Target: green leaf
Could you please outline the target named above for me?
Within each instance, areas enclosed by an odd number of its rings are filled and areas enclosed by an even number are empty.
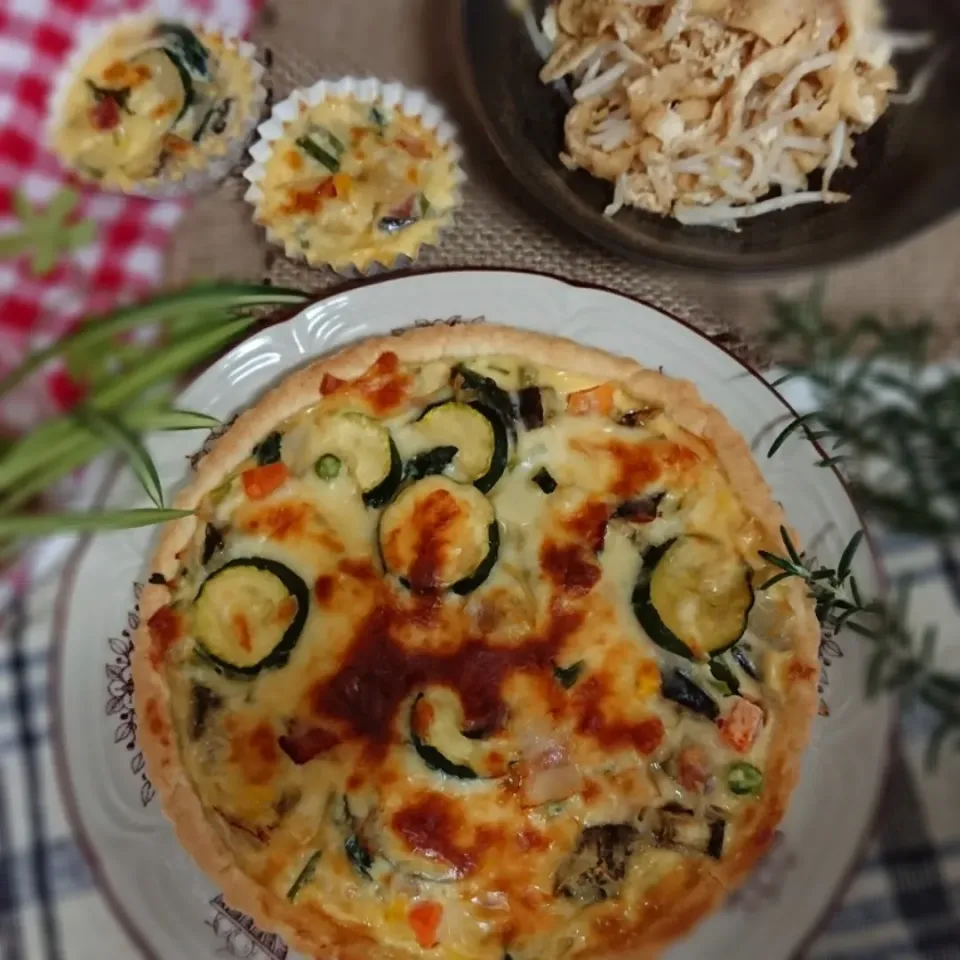
[[[144,430],[167,431],[181,431],[199,429],[215,429],[222,426],[222,421],[210,415],[192,411],[176,409],[164,409],[151,414],[143,419],[138,425]]]
[[[53,484],[94,459],[105,451],[106,447],[103,440],[90,438],[78,443],[57,460],[43,468],[32,473],[18,483],[0,502],[0,515],[7,514],[50,488]]]
[[[798,567],[802,567],[803,563],[802,559],[798,551],[791,541],[789,534],[785,526],[781,525],[779,530],[782,540],[790,558]]]
[[[135,528],[163,523],[192,515],[193,511],[184,510],[143,508],[127,510],[30,515],[20,515],[0,517],[0,538],[19,537],[33,538],[68,532],[99,532]]]
[[[16,257],[23,253],[29,246],[29,239],[26,234],[22,232],[0,235],[0,257],[5,258],[11,258]]]
[[[960,732],[960,721],[957,717],[947,716],[942,719],[931,736],[925,754],[925,767],[928,772],[932,772],[937,769],[944,744],[949,736]]]
[[[172,314],[189,314],[199,311],[224,311],[223,321],[229,320],[229,313],[256,306],[274,306],[300,304],[309,300],[308,295],[298,290],[243,284],[202,284],[174,293],[156,297],[144,303],[122,309],[101,317],[88,319],[72,334],[46,348],[31,355],[26,361],[0,381],[0,396],[10,391],[50,359],[74,348],[106,341],[118,333],[159,321]]]
[[[819,411],[815,411],[803,415],[796,418],[785,428],[778,435],[773,442],[767,453],[768,458],[773,457],[790,437],[798,430],[805,427],[806,424],[818,419],[821,415]]]
[[[863,539],[864,531],[861,529],[856,532],[847,545],[842,554],[837,567],[837,577],[839,581],[843,581],[847,579],[851,571],[852,564],[857,551]]]
[[[128,427],[115,417],[92,408],[81,406],[75,412],[77,419],[94,434],[103,438],[108,444],[122,453],[131,469],[137,477],[147,494],[157,507],[163,507],[163,495],[161,483],[155,466],[148,452],[138,437]]]
[[[759,554],[763,559],[787,572],[791,575],[799,575],[795,565],[787,560],[769,552],[760,550]]]
[[[796,575],[791,571],[785,571],[774,576],[762,584],[759,588],[762,591],[767,590],[778,583]]]

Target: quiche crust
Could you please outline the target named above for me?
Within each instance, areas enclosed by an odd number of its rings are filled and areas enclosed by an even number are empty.
[[[627,359],[563,339],[485,323],[410,328],[395,335],[364,340],[315,361],[293,373],[240,416],[199,462],[192,480],[176,499],[176,508],[192,509],[249,455],[251,447],[278,424],[317,401],[325,374],[345,380],[358,377],[384,352],[393,352],[404,363],[419,363],[442,358],[505,355],[536,358],[539,364],[621,383],[633,397],[660,407],[676,424],[708,444],[744,507],[761,526],[765,549],[780,550],[779,529],[787,520],[767,487],[745,441],[718,410],[705,402],[692,383],[672,378]],[[742,880],[770,844],[798,778],[802,754],[817,707],[819,625],[801,583],[785,581],[795,615],[784,625],[794,660],[767,754],[765,790],[739,819],[736,839],[718,862],[701,857],[684,858],[645,893],[644,902],[627,923],[613,899],[596,907],[598,914],[577,957],[653,958],[672,941],[688,932]],[[152,656],[148,621],[172,599],[168,586],[150,582],[140,596],[141,625],[135,637],[132,663],[140,746],[145,755],[149,775],[184,847],[222,891],[228,903],[253,917],[260,926],[280,933],[293,948],[332,960],[407,960],[417,954],[345,928],[314,905],[297,907],[245,875],[205,813],[179,753],[167,678]],[[187,517],[167,525],[149,565],[149,571],[170,580],[178,573],[178,556],[196,532],[197,518]],[[445,957],[442,947],[430,954]]]

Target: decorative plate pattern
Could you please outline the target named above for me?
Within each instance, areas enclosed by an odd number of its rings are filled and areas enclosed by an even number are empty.
[[[225,952],[258,960],[295,960],[281,941],[229,908],[180,847],[155,801],[135,744],[136,719],[130,708],[129,649],[138,611],[128,585],[141,581],[155,531],[141,529],[101,535],[81,546],[66,574],[56,617],[54,709],[59,774],[67,810],[106,897],[144,955],[169,960],[214,960]],[[633,356],[672,375],[689,378],[751,440],[785,410],[768,385],[696,331],[649,307],[614,294],[536,275],[507,272],[464,271],[421,275],[371,283],[315,303],[290,320],[255,335],[222,358],[185,391],[180,403],[226,420],[284,374],[309,359],[356,338],[426,322],[496,322],[569,336],[585,343]],[[888,703],[865,703],[862,690],[868,650],[854,635],[840,635],[822,645],[824,714],[816,722],[801,781],[773,852],[734,899],[669,954],[669,960],[787,960],[810,933],[850,867],[872,813],[883,773],[892,709]],[[816,452],[797,438],[761,468],[807,544],[815,540],[820,556],[834,560],[860,522],[836,474],[815,468]],[[164,433],[149,444],[167,491],[183,483],[201,436]],[[140,500],[135,480],[122,473],[106,498],[111,506]],[[856,572],[865,586],[875,582],[875,571],[864,552]]]

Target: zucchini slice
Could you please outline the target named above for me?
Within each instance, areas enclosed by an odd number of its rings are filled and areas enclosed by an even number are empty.
[[[315,424],[320,435],[312,447],[319,453],[318,462],[330,454],[344,464],[356,480],[362,491],[364,503],[369,507],[378,508],[392,497],[402,478],[402,465],[398,451],[389,431],[382,423],[361,413],[348,411],[321,418]]]
[[[477,372],[462,364],[456,364],[451,371],[451,385],[454,391],[455,399],[461,402],[479,401],[497,414],[513,440],[516,441],[516,425],[517,411],[509,394],[492,378]]]
[[[406,487],[381,515],[378,534],[380,551],[385,569],[398,577],[403,584],[413,591],[422,593],[449,590],[461,595],[471,592],[487,578],[495,565],[499,551],[499,530],[492,503],[474,487],[438,475],[427,477]]]
[[[459,449],[455,446],[447,445],[437,447],[414,455],[407,461],[404,473],[405,479],[412,480],[418,480],[430,475],[435,475],[443,473],[456,457]]]
[[[495,410],[478,401],[468,403],[449,401],[430,406],[417,421],[417,430],[429,449],[454,445],[458,450],[452,464],[462,479],[472,483],[482,492],[486,493],[494,487],[506,468],[509,448],[506,428]]]
[[[490,743],[478,734],[464,730],[464,717],[459,697],[452,689],[437,687],[417,695],[412,704],[410,715],[410,739],[416,753],[428,768],[457,779],[468,780],[500,776],[505,770],[503,756],[495,763]]]
[[[688,677],[678,670],[663,675],[661,682],[661,694],[663,698],[675,702],[680,706],[702,716],[711,721],[716,721],[720,715],[720,709],[716,701]]]
[[[190,72],[201,80],[208,81],[213,79],[209,67],[209,52],[194,32],[184,25],[168,22],[163,22],[157,25],[156,33],[163,38],[164,46],[175,52],[184,65]]]
[[[194,603],[194,627],[197,643],[206,657],[227,673],[242,676],[253,676],[266,668],[278,668],[286,663],[302,632],[308,613],[309,591],[304,581],[285,565],[269,559],[252,557],[232,560],[206,578],[199,590]]]
[[[304,135],[296,139],[295,144],[330,172],[335,173],[339,171],[340,165],[340,159],[346,148],[344,144],[326,128],[320,127],[314,127]]]
[[[749,568],[736,553],[718,541],[698,536],[681,536],[647,552],[632,598],[633,608],[640,625],[655,643],[673,653],[689,659],[702,659],[719,654],[733,646],[745,632],[749,613],[754,599]]]

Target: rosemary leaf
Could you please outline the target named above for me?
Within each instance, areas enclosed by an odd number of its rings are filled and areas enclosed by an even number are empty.
[[[769,579],[758,588],[761,590],[767,590],[778,583],[795,575],[792,571],[785,571],[776,575]]]
[[[850,576],[852,564],[857,551],[862,541],[864,534],[864,530],[858,530],[851,539],[844,550],[839,561],[837,569],[837,576],[839,580],[845,580]]]
[[[820,418],[820,413],[816,411],[798,417],[787,425],[774,440],[767,454],[768,458],[774,456],[788,439],[796,432],[807,424],[815,420]]]
[[[97,532],[135,528],[163,523],[192,515],[193,511],[169,509],[142,508],[126,510],[35,515],[31,514],[0,517],[0,539],[15,537],[33,537],[68,532]]]

